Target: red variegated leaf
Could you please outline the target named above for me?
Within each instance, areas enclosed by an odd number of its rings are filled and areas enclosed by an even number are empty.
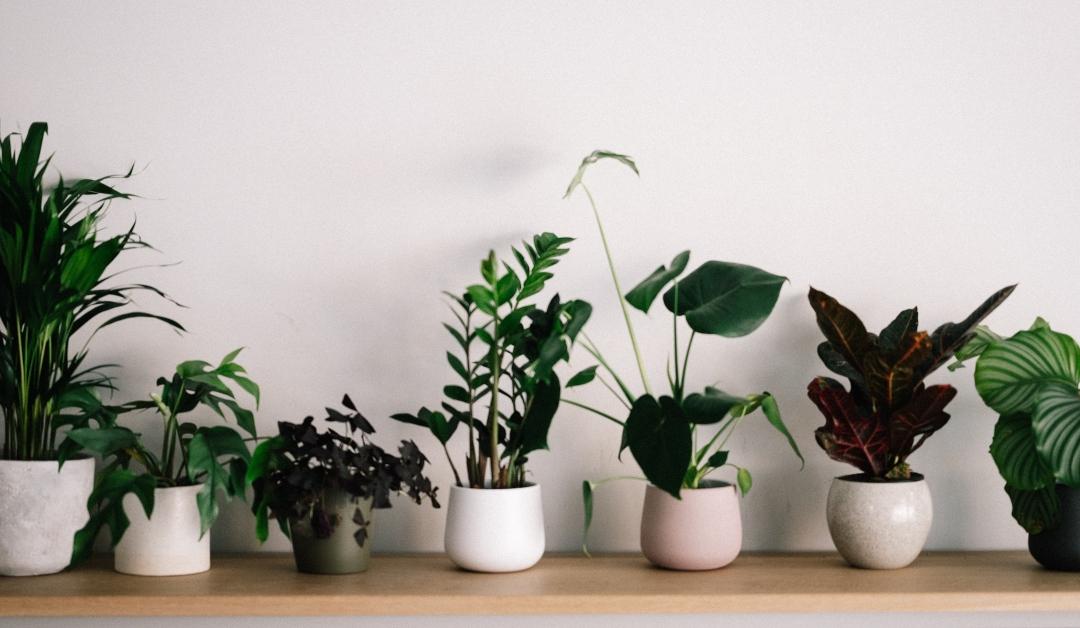
[[[956,396],[956,389],[949,385],[936,385],[918,389],[907,405],[892,415],[889,425],[891,446],[894,453],[903,459],[914,449],[916,437],[929,435],[943,427],[950,417],[943,408]]]
[[[904,344],[898,347],[898,351],[892,356],[875,350],[869,352],[863,365],[867,387],[875,403],[875,410],[881,414],[887,414],[896,408],[902,407],[911,400],[915,389],[921,382],[923,369],[933,356],[930,337],[925,331],[908,334],[903,340]]]
[[[853,312],[825,293],[810,287],[808,298],[815,313],[818,326],[837,355],[833,362],[843,362],[857,370],[863,364],[866,352],[872,347],[871,338],[861,320]],[[826,365],[835,368],[827,359]],[[849,376],[849,374],[841,371],[842,375]]]
[[[966,318],[962,321],[955,323],[946,323],[937,328],[931,336],[933,347],[934,357],[923,373],[924,377],[947,362],[957,350],[969,341],[974,335],[975,327],[999,306],[1015,289],[1017,285],[1010,285],[996,292],[988,298]]]
[[[813,380],[808,387],[808,395],[825,417],[825,425],[816,430],[815,435],[818,443],[832,459],[851,464],[865,472],[876,477],[883,475],[889,468],[889,432],[886,424],[878,419],[868,408],[860,408],[842,384],[829,378],[820,377]]]

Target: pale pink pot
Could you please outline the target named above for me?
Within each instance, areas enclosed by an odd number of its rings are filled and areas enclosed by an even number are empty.
[[[641,549],[646,558],[659,567],[676,570],[710,570],[726,566],[737,557],[741,549],[742,531],[739,500],[734,486],[724,483],[718,483],[713,486],[695,489],[681,489],[679,499],[650,484],[646,488],[641,527]]]

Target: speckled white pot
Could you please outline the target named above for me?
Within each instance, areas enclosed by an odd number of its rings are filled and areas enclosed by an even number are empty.
[[[535,565],[543,555],[545,547],[545,531],[540,486],[531,484],[523,487],[503,489],[451,487],[445,533],[445,547],[448,555],[455,564],[467,570],[494,573],[521,571]]]
[[[93,488],[95,461],[91,458],[68,460],[61,468],[56,461],[30,461],[0,460],[0,576],[24,576],[56,573],[67,567],[71,560],[75,533],[85,525],[89,518],[87,502]]]
[[[153,510],[149,519],[136,495],[128,493],[123,500],[124,511],[131,523],[114,550],[114,568],[121,573],[145,576],[166,576],[185,575],[204,572],[210,568],[210,530],[200,538],[201,524],[196,498],[204,485],[198,485],[155,489]]]
[[[856,567],[872,569],[897,569],[911,564],[919,555],[926,541],[932,522],[932,502],[929,488],[923,476],[915,473],[910,481],[877,482],[866,481],[862,473],[834,478],[828,495],[827,516],[830,533],[837,549],[847,562]]]

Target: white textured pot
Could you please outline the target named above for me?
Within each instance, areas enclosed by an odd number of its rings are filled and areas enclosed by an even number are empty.
[[[703,482],[701,488],[695,489],[682,488],[678,499],[651,484],[647,485],[641,524],[641,549],[646,558],[655,565],[668,569],[693,571],[718,569],[731,563],[739,554],[742,541],[741,517],[738,497],[734,485],[722,482]]]
[[[85,525],[89,518],[87,503],[93,488],[95,461],[91,458],[68,460],[61,468],[56,461],[30,461],[0,460],[0,575],[11,576],[44,575],[59,572],[68,566],[71,560],[75,533]]]
[[[834,478],[828,495],[827,514],[829,530],[836,548],[846,561],[856,567],[872,569],[895,569],[905,567],[913,562],[921,552],[931,527],[933,510],[930,490],[922,475],[912,473],[912,479],[905,481],[868,481],[862,473]]]
[[[200,519],[196,498],[203,485],[198,485],[155,489],[153,515],[148,519],[140,501],[134,494],[125,495],[123,503],[124,510],[131,522],[114,552],[114,568],[121,573],[145,576],[170,576],[200,573],[210,569],[210,531],[200,538]]]
[[[445,536],[445,549],[451,560],[464,569],[482,572],[513,572],[530,568],[540,560],[545,550],[545,531],[540,486],[531,484],[521,488],[499,489],[481,489],[452,486],[449,500]]]

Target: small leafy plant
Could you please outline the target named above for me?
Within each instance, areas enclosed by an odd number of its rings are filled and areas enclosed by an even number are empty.
[[[44,181],[52,158],[40,159],[47,124],[37,121],[30,126],[17,149],[12,133],[0,140],[0,415],[5,433],[0,458],[18,460],[62,460],[78,453],[78,445],[62,436],[68,428],[90,426],[91,410],[98,408],[97,392],[113,387],[102,366],[86,365],[88,345],[98,329],[138,317],[155,318],[178,330],[183,329],[176,321],[133,308],[133,295],[142,292],[166,296],[150,285],[116,283],[108,270],[124,251],[147,246],[131,229],[113,237],[103,237],[100,227],[111,201],[131,197],[107,184],[108,180],[129,178],[132,172],[93,179],[63,180],[50,187]],[[93,330],[81,346],[71,341],[75,333]]]
[[[258,385],[247,377],[245,369],[234,360],[241,353],[239,348],[224,357],[216,367],[205,361],[196,360],[180,363],[170,378],[161,377],[156,381],[160,389],[148,398],[113,407],[100,406],[99,413],[107,417],[100,428],[85,427],[73,429],[69,437],[86,450],[101,456],[106,462],[88,504],[92,515],[85,527],[75,535],[74,563],[88,556],[102,526],[110,528],[112,546],[119,543],[130,522],[123,509],[124,495],[135,494],[149,518],[154,510],[154,489],[204,484],[197,496],[202,535],[207,532],[217,517],[222,496],[244,498],[250,454],[243,435],[228,425],[201,426],[181,418],[199,407],[208,408],[224,420],[230,413],[237,426],[251,438],[256,438],[254,414],[238,402],[237,396],[226,380],[230,381],[259,402],[260,392]],[[161,448],[155,452],[142,441],[140,434],[117,423],[123,413],[153,409],[164,426]]]
[[[817,443],[832,459],[854,465],[872,480],[905,480],[912,476],[907,459],[935,432],[944,426],[951,416],[943,410],[957,393],[951,385],[924,385],[925,378],[945,363],[974,336],[976,326],[1011,294],[1016,286],[1009,286],[995,293],[960,323],[944,323],[932,333],[918,331],[918,308],[904,310],[878,334],[869,333],[864,324],[853,312],[825,293],[811,288],[808,297],[819,327],[826,339],[818,347],[818,355],[828,369],[849,379],[850,391],[831,377],[817,377],[808,385],[808,395],[827,420],[815,433]]]
[[[405,494],[419,505],[425,496],[438,509],[437,489],[423,473],[427,459],[412,441],[402,441],[398,449],[399,457],[389,454],[369,440],[375,430],[346,394],[341,402],[348,412],[328,408],[325,420],[331,424],[343,424],[348,433],[343,434],[331,428],[321,431],[315,428],[313,416],[306,417],[301,423],[278,422],[278,435],[262,443],[256,449],[247,476],[254,489],[253,512],[256,517],[256,533],[261,542],[268,538],[270,517],[275,518],[286,537],[290,535],[289,521],[308,520],[317,538],[328,538],[340,522],[335,514],[325,511],[326,491],[339,490],[356,499],[371,499],[375,509],[391,508],[390,493]],[[358,505],[352,519],[359,526],[354,536],[358,545],[364,546],[370,522],[365,520],[362,509]]]
[[[519,271],[490,252],[480,265],[481,283],[470,285],[462,295],[447,293],[457,325],[443,324],[460,349],[460,353],[447,352],[446,358],[460,383],[444,386],[445,400],[438,411],[423,407],[415,414],[401,413],[393,415],[394,420],[429,428],[444,448],[458,486],[502,488],[520,487],[526,485],[526,464],[531,453],[548,447],[547,434],[561,399],[562,385],[554,367],[570,358],[570,349],[591,314],[591,305],[581,300],[563,302],[557,293],[542,307],[531,301],[553,277],[552,269],[567,252],[572,239],[545,232],[511,250]],[[446,446],[462,423],[468,432],[468,450],[463,479]],[[575,375],[567,382],[567,387],[583,384],[591,378],[592,369]]]
[[[584,159],[564,195],[568,197],[579,187],[585,192],[597,223],[603,248],[636,361],[644,393],[634,393],[586,335],[581,344],[597,360],[600,372],[595,367],[587,376],[603,383],[628,413],[625,421],[607,412],[570,400],[565,400],[617,424],[623,429],[621,451],[628,448],[648,481],[678,499],[681,490],[700,488],[710,474],[726,466],[735,469],[738,488],[745,494],[751,489],[752,479],[749,471],[730,462],[727,441],[746,415],[760,409],[771,425],[782,434],[801,461],[802,455],[782,419],[775,399],[768,391],[739,397],[709,385],[701,392],[687,393],[687,367],[691,349],[698,334],[728,337],[744,337],[758,328],[772,312],[786,278],[752,266],[720,261],[708,261],[684,276],[691,252],[685,251],[676,256],[668,266],[660,266],[624,296],[596,204],[583,179],[587,168],[601,159],[613,159],[638,172],[635,162],[625,155],[597,150]],[[663,305],[671,314],[673,354],[668,363],[667,376],[670,394],[656,395],[650,385],[627,305],[647,314],[662,292]],[[592,518],[592,493],[598,482],[583,482],[586,535]],[[679,344],[680,323],[690,328],[685,348]],[[713,429],[703,445],[698,446],[699,430]],[[606,381],[604,373],[610,375],[614,385]]]
[[[1005,339],[985,327],[979,327],[976,335],[957,355],[958,361],[949,367],[958,368],[963,361],[977,357],[974,376],[976,388],[985,404],[1000,415],[995,427],[990,452],[1005,483],[1005,490],[1012,501],[1012,516],[1031,535],[1055,528],[1060,523],[1060,507],[1056,484],[1080,488],[1080,389],[1080,346],[1071,336],[1053,331],[1041,317],[1028,329]]]

